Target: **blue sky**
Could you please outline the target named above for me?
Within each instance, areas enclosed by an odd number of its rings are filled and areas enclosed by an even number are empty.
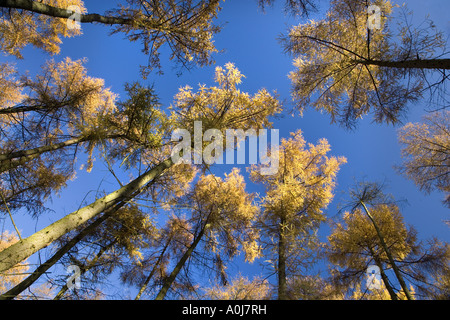
[[[330,122],[329,116],[309,109],[302,117],[285,112],[284,117],[274,122],[274,128],[280,129],[280,138],[288,137],[289,133],[301,129],[308,142],[315,143],[321,138],[327,138],[331,146],[333,155],[346,157],[348,161],[339,172],[335,199],[326,212],[330,218],[338,213],[337,206],[346,199],[348,189],[356,180],[381,181],[388,185],[386,191],[392,193],[396,199],[405,199],[409,202],[401,208],[406,222],[418,229],[420,239],[435,236],[444,241],[450,241],[450,229],[442,221],[450,218],[449,210],[442,205],[443,194],[438,191],[426,196],[410,181],[394,172],[393,166],[401,162],[397,133],[398,127],[372,124],[370,117],[361,121],[357,130],[350,132]],[[233,62],[246,77],[241,87],[242,91],[253,93],[262,88],[278,92],[281,100],[286,100],[286,109],[290,110],[290,84],[287,74],[293,69],[292,58],[285,54],[277,39],[280,34],[286,32],[291,25],[306,21],[286,16],[282,11],[283,1],[278,1],[274,8],[267,8],[265,15],[257,6],[255,0],[226,0],[219,15],[219,23],[226,23],[223,30],[215,38],[216,47],[225,51],[216,55],[216,65],[222,66],[228,62]],[[89,75],[105,79],[105,83],[115,92],[123,96],[123,83],[140,80],[139,65],[147,63],[147,57],[141,52],[140,43],[130,43],[120,34],[109,36],[109,28],[104,26],[82,24],[83,36],[64,40],[61,52],[55,59],[60,60],[68,56],[74,59],[88,57],[87,67]],[[25,237],[44,227],[77,208],[88,190],[97,190],[100,179],[109,176],[103,186],[111,191],[116,185],[101,162],[95,162],[93,173],[79,172],[76,179],[59,196],[55,196],[49,206],[55,212],[43,214],[36,222],[26,215],[18,214],[16,221]],[[143,83],[153,84],[164,106],[169,106],[179,87],[188,84],[195,88],[200,82],[212,86],[215,66],[194,69],[177,77],[172,71],[173,64],[166,59],[168,55],[163,55],[163,69],[165,74],[161,76],[153,74]],[[420,23],[428,13],[440,30],[450,34],[448,15],[450,4],[447,0],[414,1],[407,1],[408,6],[414,13],[413,23]],[[29,70],[33,74],[50,57],[34,48],[27,48],[24,52],[25,60],[16,62],[20,71]],[[101,13],[111,8],[112,1],[84,1],[89,13]],[[424,112],[424,103],[420,102],[411,106],[407,121],[419,121]],[[320,18],[328,6],[328,1],[318,1],[321,11],[310,16]],[[232,165],[223,165],[215,169],[218,173],[230,171]],[[320,234],[325,238],[328,230],[325,225]],[[249,191],[259,190],[248,181]],[[5,229],[13,230],[9,222],[5,220]],[[249,272],[255,268],[243,268]]]

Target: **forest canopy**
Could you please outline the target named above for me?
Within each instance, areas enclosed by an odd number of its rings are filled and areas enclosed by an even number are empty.
[[[448,300],[450,296],[450,247],[448,241],[450,194],[450,118],[448,91],[450,60],[443,10],[429,7],[430,15],[423,17],[404,5],[385,0],[254,0],[249,2],[225,0],[122,0],[117,3],[83,0],[0,0],[0,264],[0,300],[396,300]]]

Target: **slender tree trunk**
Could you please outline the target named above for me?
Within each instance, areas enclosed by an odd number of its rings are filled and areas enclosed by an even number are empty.
[[[29,257],[36,252],[50,244],[65,234],[75,229],[82,224],[95,217],[106,210],[123,201],[128,201],[137,192],[141,190],[148,184],[153,181],[163,173],[163,172],[174,164],[170,158],[157,165],[126,185],[86,206],[71,213],[41,230],[7,248],[0,252],[0,272],[10,269],[15,265]]]
[[[10,290],[0,296],[0,300],[12,300],[18,295],[29,287],[42,275],[48,270],[65,254],[71,249],[80,241],[85,237],[91,233],[102,223],[114,213],[121,207],[126,204],[123,201],[106,212],[99,218],[82,230],[72,239],[68,242],[55,253],[52,257],[42,264],[29,276]]]
[[[376,264],[379,268],[380,270],[380,274],[384,284],[390,295],[392,301],[393,300],[398,300],[398,298],[395,292],[390,284],[389,280],[385,272],[384,271],[381,261],[378,255],[374,252],[372,248],[369,248],[369,249],[374,260]]]
[[[358,60],[359,63],[366,65],[374,65],[384,67],[395,68],[418,69],[441,69],[450,70],[450,59],[417,59],[401,61],[385,61],[366,59],[368,60]]]
[[[38,147],[30,149],[17,151],[8,153],[0,154],[0,173],[11,170],[28,162],[38,157],[42,154],[60,149],[74,145],[84,142],[93,140],[98,137],[90,136],[79,137],[67,140],[62,142]],[[120,135],[106,135],[103,139],[113,139],[123,137]]]
[[[24,105],[18,105],[20,106],[16,106],[4,108],[0,109],[0,115],[7,115],[33,111],[40,111],[56,109],[58,108],[50,108],[49,106],[41,105],[28,105],[30,106]],[[63,107],[67,105],[63,104],[59,107]],[[2,7],[1,4],[2,0],[0,0],[0,7]]]
[[[284,235],[284,230],[283,228],[285,220],[281,219],[280,225],[280,229],[278,245],[278,300],[288,300],[287,293],[287,286],[286,265],[286,241]]]
[[[23,157],[17,160],[8,160],[0,161],[0,174],[14,169],[27,163],[28,162],[32,161],[34,159],[39,157],[39,154],[35,154],[29,156]]]
[[[156,296],[155,300],[163,300],[182,268],[187,260],[191,255],[195,249],[199,242],[203,236],[206,229],[207,224],[206,222],[188,249],[183,255],[171,273],[169,277],[166,278],[160,291]]]
[[[11,160],[16,158],[20,158],[34,155],[52,151],[57,150],[62,148],[80,143],[86,141],[91,140],[91,138],[86,136],[84,137],[79,137],[71,139],[58,143],[42,146],[30,149],[17,151],[8,153],[0,154],[0,161]]]
[[[139,300],[146,289],[149,283],[157,269],[160,264],[163,257],[172,239],[172,237],[170,237],[167,242],[159,256],[149,275],[146,279],[144,283],[141,287],[135,299],[135,300]]]
[[[397,278],[408,300],[413,300],[413,297],[412,297],[400,271],[397,266],[389,249],[385,241],[381,231],[368,210],[364,202],[360,201],[367,215],[371,221],[375,228],[379,239],[382,246],[385,252]]]
[[[86,141],[91,140],[91,137],[79,137],[77,138],[70,139],[63,142],[44,146],[38,147],[31,149],[2,154],[0,154],[0,173],[6,172],[24,164],[38,157],[42,154],[47,152],[54,151],[60,149]]]
[[[0,7],[10,8],[21,9],[36,13],[53,17],[58,18],[62,18],[69,19],[74,13],[65,9],[67,8],[59,8],[51,6],[41,2],[30,0],[0,0]],[[111,25],[115,24],[119,24],[123,25],[132,23],[132,19],[126,19],[118,17],[108,16],[104,16],[97,14],[79,14],[80,22],[85,23],[92,23],[94,22]]]
[[[81,268],[81,272],[80,276],[87,272],[88,271],[95,266],[100,257],[107,251],[117,243],[117,240],[115,240],[110,242],[107,246],[102,247],[92,260],[86,266]],[[65,284],[58,293],[53,299],[54,300],[59,300],[62,298],[69,288],[68,288],[67,284]]]

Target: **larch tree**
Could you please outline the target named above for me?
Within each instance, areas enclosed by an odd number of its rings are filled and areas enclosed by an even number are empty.
[[[431,20],[424,29],[415,28],[405,21],[397,32],[393,30],[392,16],[393,6],[390,1],[380,0],[373,1],[361,0],[331,0],[331,5],[324,19],[311,21],[292,27],[288,34],[281,37],[281,42],[287,52],[294,56],[294,70],[289,74],[292,84],[292,96],[297,110],[302,114],[305,109],[310,106],[330,115],[332,122],[339,122],[347,128],[353,128],[359,119],[371,112],[374,122],[395,124],[401,121],[406,111],[407,104],[423,97],[426,89],[436,98],[435,103],[446,103],[445,83],[449,75],[445,71],[450,69],[450,59],[446,58],[446,43],[444,33],[437,31]]]
[[[269,117],[281,111],[280,103],[270,93],[263,89],[252,96],[239,90],[238,86],[241,82],[243,76],[233,64],[227,64],[225,68],[217,67],[215,79],[219,86],[211,87],[201,86],[198,93],[194,93],[190,87],[181,88],[175,99],[170,118],[173,124],[172,128],[183,128],[190,131],[193,127],[193,121],[203,121],[203,130],[214,128],[223,131],[224,137],[226,128],[233,128],[246,130],[250,128],[260,129],[270,127]],[[6,270],[50,244],[82,224],[121,202],[129,201],[162,176],[167,170],[175,165],[172,159],[169,139],[167,148],[159,150],[145,150],[143,168],[139,175],[113,192],[97,199],[88,205],[78,209],[30,236],[0,252],[0,271]]]
[[[160,301],[164,298],[182,269],[193,256],[212,256],[213,265],[222,281],[226,283],[225,259],[233,257],[243,251],[246,261],[252,262],[260,256],[260,249],[257,240],[259,236],[258,232],[253,225],[260,210],[253,203],[254,195],[246,193],[244,178],[240,174],[238,169],[234,169],[223,179],[213,175],[201,176],[191,192],[181,199],[190,212],[188,220],[191,237],[191,241],[168,276],[163,280],[163,284],[155,299]],[[206,259],[197,257],[196,260]]]
[[[75,265],[80,266],[81,278],[87,285],[82,285],[84,292],[101,281],[113,272],[117,270],[123,270],[126,265],[131,262],[140,264],[143,259],[143,252],[154,240],[157,229],[152,215],[141,210],[137,204],[132,204],[119,209],[112,215],[93,232],[86,237],[70,250],[60,261],[64,266]],[[67,284],[62,285],[58,293],[55,295],[54,300],[67,299],[68,296],[79,295],[81,290],[73,290],[69,292]],[[71,236],[67,234],[65,241],[59,241],[59,246],[64,246],[66,242],[71,240]],[[94,290],[89,290],[96,292],[100,291],[101,287]]]
[[[333,198],[333,192],[336,185],[336,177],[340,167],[347,160],[343,157],[329,156],[330,146],[326,139],[322,139],[316,144],[307,144],[299,129],[288,139],[282,139],[279,151],[279,171],[273,175],[260,175],[260,165],[253,165],[250,172],[252,180],[265,186],[266,191],[261,200],[262,213],[258,223],[262,234],[264,254],[277,274],[277,295],[280,300],[289,299],[288,292],[288,279],[301,273],[301,266],[306,267],[311,264],[312,249],[317,250],[320,246],[316,232],[321,222],[325,221],[324,211]]]
[[[0,80],[5,91],[0,94],[3,103],[0,107],[1,136],[0,149],[0,175],[3,179],[0,184],[5,201],[13,211],[25,205],[30,212],[36,214],[43,208],[42,202],[50,195],[65,186],[68,180],[74,177],[75,171],[73,167],[77,154],[78,147],[82,147],[92,155],[94,145],[102,140],[124,137],[117,130],[109,132],[101,118],[115,110],[116,97],[104,84],[104,80],[88,76],[82,60],[73,61],[68,58],[58,63],[51,61],[44,65],[41,72],[33,79],[27,76],[9,75]],[[92,158],[88,157],[88,170],[92,164]]]
[[[77,24],[94,23],[111,27],[111,33],[123,33],[129,41],[140,41],[142,45],[142,51],[149,56],[149,63],[142,69],[144,77],[153,69],[160,69],[160,49],[164,44],[171,50],[170,58],[183,67],[189,67],[195,65],[210,65],[213,61],[211,54],[217,51],[213,43],[213,36],[221,29],[213,23],[220,9],[220,0],[191,0],[187,1],[167,0],[163,1],[145,0],[127,0],[125,5],[114,6],[104,14],[89,13],[82,0],[48,0],[44,1],[22,0],[2,0],[0,4],[2,17],[1,26],[0,43],[2,51],[20,58],[22,49],[29,44],[53,54],[60,52],[61,37],[69,37],[81,35],[81,27]]]
[[[331,234],[328,238],[326,254],[333,267],[331,281],[341,293],[353,299],[383,299],[400,300],[409,299],[408,294],[416,298],[423,296],[428,299],[432,292],[445,292],[449,285],[442,281],[446,276],[442,277],[440,283],[436,280],[450,271],[447,265],[448,259],[448,245],[435,240],[424,243],[418,240],[416,231],[411,227],[407,227],[398,207],[393,204],[380,204],[371,209],[371,215],[382,232],[384,240],[403,275],[410,279],[409,293],[405,292],[402,287],[398,288],[395,277],[392,273],[392,266],[371,220],[363,210],[359,208],[351,213],[345,212],[342,221],[333,224]],[[367,268],[371,265],[376,265],[380,271],[381,283],[378,289],[363,289],[367,284]]]
[[[155,296],[164,280],[169,274],[168,266],[170,261],[178,259],[183,255],[186,249],[192,241],[192,234],[190,230],[191,227],[188,220],[183,216],[179,217],[175,215],[172,215],[167,218],[164,227],[156,230],[155,234],[155,238],[143,252],[143,259],[139,261],[135,261],[124,268],[121,274],[121,279],[124,283],[137,286],[139,289],[138,293],[134,299],[137,300]],[[172,286],[181,291],[190,291],[191,286],[185,284],[181,281],[175,280]]]
[[[450,111],[445,110],[432,113],[424,117],[422,123],[407,123],[399,132],[399,141],[402,146],[402,151],[403,163],[396,169],[402,174],[413,181],[424,192],[428,193],[436,189],[445,193],[444,203],[450,208]]]
[[[348,204],[350,208],[350,212],[355,212],[355,210],[363,210],[371,222],[373,227],[376,232],[379,242],[385,253],[396,277],[402,289],[408,300],[413,300],[413,297],[396,262],[395,258],[390,248],[386,242],[384,233],[376,220],[372,214],[372,209],[380,205],[390,204],[394,203],[392,195],[386,194],[383,190],[384,186],[376,182],[367,182],[363,181],[356,184],[350,191],[350,200]]]
[[[208,288],[204,289],[206,299],[217,300],[265,300],[270,298],[270,285],[267,280],[259,277],[255,277],[251,280],[240,274],[238,274],[225,285],[221,284],[216,284]]]
[[[79,267],[83,276],[88,270],[101,269],[106,273],[110,272],[116,267],[121,265],[121,259],[127,259],[122,256],[125,256],[136,259],[140,259],[139,248],[144,247],[147,239],[151,239],[151,234],[154,229],[148,216],[141,212],[136,205],[126,205],[121,204],[109,212],[105,212],[102,217],[90,224],[86,225],[82,225],[76,230],[66,235],[57,241],[54,251],[48,259],[34,270],[31,274],[5,293],[4,291],[0,296],[0,300],[10,300],[15,298],[31,286],[44,274],[58,262],[69,265],[75,265]],[[56,296],[58,299],[62,297],[67,289],[67,285],[61,285],[62,288]],[[101,268],[96,268],[101,260]],[[83,248],[90,248],[87,253]],[[106,254],[111,257],[105,259]],[[95,251],[93,255],[90,251]],[[92,285],[96,282],[92,280]],[[89,257],[94,255],[93,259]],[[111,251],[115,253],[111,255]]]
[[[26,260],[13,268],[7,271],[0,273],[0,292],[6,292],[19,285],[30,273],[29,271],[32,265]],[[21,293],[17,299],[24,300],[35,300],[48,299],[54,294],[51,287],[48,283],[44,283],[40,285]],[[7,231],[3,231],[0,235],[0,250],[20,240],[17,237],[17,236]],[[4,300],[1,298],[0,296],[0,300]]]
[[[352,213],[345,212],[343,222],[335,224],[331,234],[328,239],[329,243],[327,255],[331,263],[336,266],[345,269],[340,273],[336,268],[332,273],[336,282],[342,281],[347,288],[344,289],[352,290],[351,285],[362,284],[364,279],[367,268],[371,264],[378,266],[384,286],[380,291],[387,290],[392,300],[397,300],[398,296],[389,279],[386,271],[391,268],[389,264],[387,256],[384,251],[377,233],[371,221],[360,208]],[[382,230],[385,242],[394,258],[400,260],[406,257],[409,253],[411,249],[411,243],[406,242],[412,240],[410,236],[411,232],[407,230],[403,223],[403,219],[397,207],[393,206],[381,205],[371,210],[372,217],[376,220],[378,227]]]
[[[26,260],[13,268],[7,271],[0,273],[0,291],[5,292],[18,283],[25,277],[27,272],[30,268]],[[16,242],[19,241],[18,237],[12,234],[5,230],[0,236],[0,251],[7,247]]]

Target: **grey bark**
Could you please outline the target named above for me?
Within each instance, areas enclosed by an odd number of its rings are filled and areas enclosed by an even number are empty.
[[[135,298],[135,300],[139,300],[146,289],[149,283],[157,269],[160,264],[163,257],[172,239],[172,237],[170,237],[167,241],[165,246],[164,247],[151,271],[149,275],[144,282]]]
[[[110,242],[107,246],[102,247],[92,260],[90,261],[88,265],[81,268],[81,272],[80,276],[81,276],[94,267],[101,256],[118,242],[115,240]],[[53,300],[60,300],[69,289],[68,285],[66,284],[65,284],[54,298]]]
[[[126,203],[122,202],[117,205],[106,212],[103,215],[81,231],[73,238],[57,251],[54,255],[41,265],[29,276],[10,290],[0,296],[0,300],[11,300],[21,293],[29,287],[54,265],[65,254],[71,249],[80,241],[85,237],[91,233],[102,223],[121,207]]]
[[[0,7],[20,9],[57,18],[64,18],[69,19],[74,13],[65,9],[55,7],[45,4],[41,2],[29,0],[0,0]],[[109,16],[105,16],[98,14],[80,14],[79,17],[81,23],[91,23],[95,22],[109,25],[118,24],[124,25],[125,24],[131,24],[133,20],[119,17]]]
[[[278,300],[284,300],[288,299],[287,294],[287,287],[286,264],[286,242],[283,231],[282,227],[284,224],[284,219],[281,219],[280,225],[281,229],[279,234],[278,247]]]
[[[371,221],[375,228],[382,247],[385,252],[397,278],[408,300],[413,300],[413,297],[412,297],[400,271],[396,264],[390,251],[386,243],[385,242],[384,237],[381,231],[368,210],[364,202],[361,201],[361,205],[362,205],[367,215]]]
[[[7,270],[29,257],[36,252],[44,248],[65,234],[75,229],[82,224],[95,217],[106,210],[123,201],[129,200],[135,192],[139,191],[173,165],[171,158],[163,161],[148,171],[126,185],[86,206],[71,213],[41,230],[7,248],[0,252],[0,272]]]

